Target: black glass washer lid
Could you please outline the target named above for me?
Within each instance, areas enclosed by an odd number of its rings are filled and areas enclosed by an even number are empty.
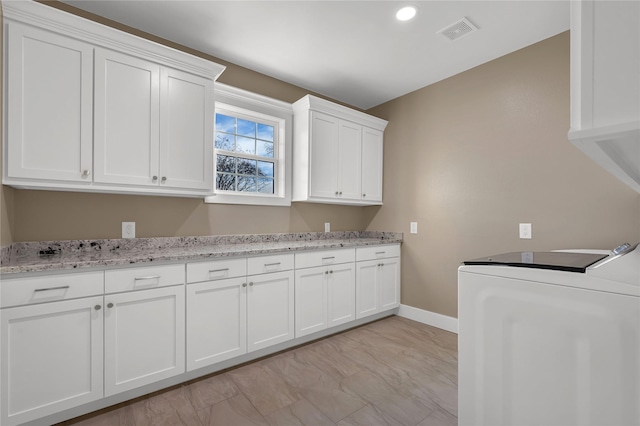
[[[604,254],[581,253],[565,252],[510,252],[466,261],[463,261],[464,265],[497,265],[530,268],[556,270],[572,272],[584,273],[589,266],[608,256]]]

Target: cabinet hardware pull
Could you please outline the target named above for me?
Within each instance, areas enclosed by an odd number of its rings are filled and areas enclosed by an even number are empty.
[[[247,287],[247,283],[243,283],[242,285],[243,289],[245,287]]]
[[[140,277],[136,277],[135,276],[134,281],[142,280],[145,280],[160,279],[160,276],[156,275],[157,276],[150,276]]]
[[[264,264],[265,267],[272,266],[276,266],[281,264],[281,262],[274,262],[276,263],[272,263]]]
[[[158,180],[158,177],[157,176],[153,176],[152,179],[154,182]]]
[[[100,310],[101,309],[101,305],[95,305],[94,309],[96,310]]]
[[[65,286],[53,287],[49,288],[45,288],[35,289],[34,292],[40,292],[47,291],[60,290],[67,289],[69,288],[69,284]]]
[[[364,194],[361,196],[366,197],[366,193],[362,193]]]
[[[114,304],[113,306],[113,303],[108,303],[107,306],[109,308],[113,308]]]
[[[328,272],[331,274],[333,274],[334,271],[332,270]]]
[[[325,270],[325,274],[328,274],[330,272],[326,271]]]
[[[338,195],[340,193],[337,191],[336,190],[335,195]]]
[[[209,273],[224,272],[229,271],[229,268],[223,268],[219,269],[209,270]]]
[[[167,178],[163,176],[161,180],[161,183],[165,183],[167,179]]]
[[[249,286],[253,286],[255,284],[253,282],[249,282]]]
[[[341,192],[340,190],[339,195],[342,195],[342,191]]]
[[[88,177],[91,173],[90,171],[85,169],[82,173],[82,177]]]
[[[322,260],[326,260],[335,259],[335,256],[332,256],[328,257],[323,257]]]

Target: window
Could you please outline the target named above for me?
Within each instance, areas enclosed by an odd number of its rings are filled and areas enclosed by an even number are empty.
[[[290,205],[291,201],[291,141],[292,105],[239,89],[216,83],[215,88],[215,96],[216,104],[214,122],[214,137],[215,193],[204,200],[210,203],[269,205]]]
[[[276,167],[278,158],[274,143],[278,138],[277,123],[269,122],[254,121],[242,116],[225,115],[221,112],[217,112],[215,118],[216,191],[224,191],[269,194],[274,194],[274,186]]]

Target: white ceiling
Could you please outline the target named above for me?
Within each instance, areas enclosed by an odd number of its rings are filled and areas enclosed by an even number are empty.
[[[106,0],[65,0],[69,4],[296,85],[365,110],[539,41],[569,29],[569,4],[568,0],[538,1],[513,0],[509,1],[364,1],[237,1],[140,0],[136,1]],[[452,42],[436,32],[463,18],[468,19],[480,29]],[[412,21],[400,22],[395,19],[395,11],[405,4],[418,6],[418,14]]]

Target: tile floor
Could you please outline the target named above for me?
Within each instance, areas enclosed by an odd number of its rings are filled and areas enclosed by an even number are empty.
[[[196,426],[219,425],[229,426],[270,425],[337,425],[341,426],[376,425],[435,425],[440,426],[457,425],[457,335],[407,319],[393,316],[221,373],[196,380],[60,424],[66,426],[140,426],[179,425]]]

